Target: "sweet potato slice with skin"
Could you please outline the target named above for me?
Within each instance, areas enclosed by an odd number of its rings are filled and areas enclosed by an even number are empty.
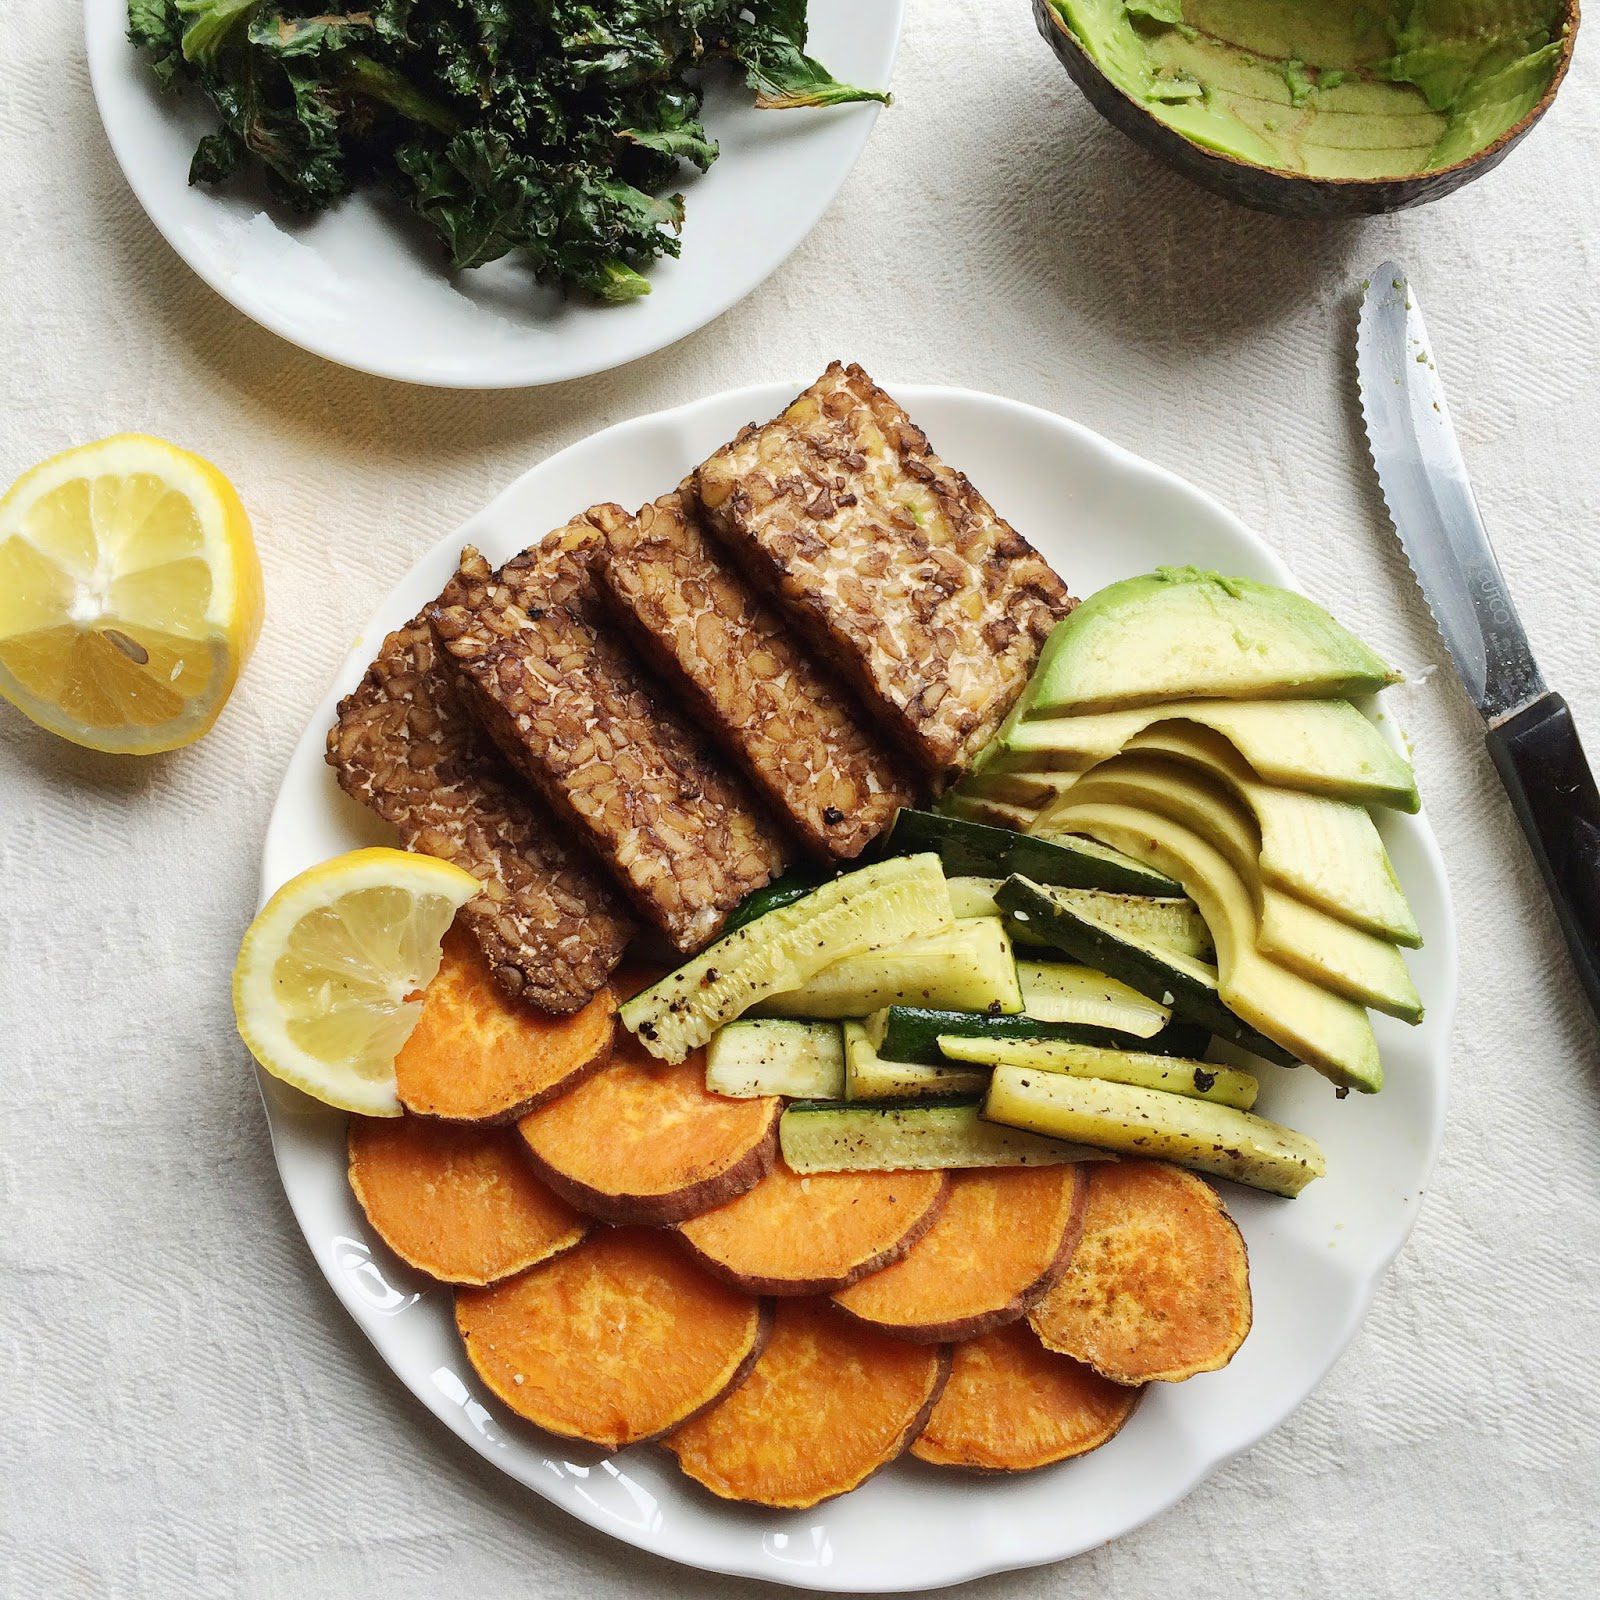
[[[508,1122],[569,1089],[605,1064],[610,1056],[615,1025],[616,994],[606,986],[580,1010],[557,1018],[508,995],[494,980],[475,940],[455,926],[446,936],[440,970],[424,992],[422,1015],[395,1062],[397,1091],[403,1107],[415,1114],[463,1122]]]
[[[903,1343],[851,1322],[822,1300],[782,1300],[776,1304],[771,1338],[743,1384],[713,1409],[667,1436],[664,1442],[686,1474],[720,1497],[782,1509],[804,1509],[848,1492],[900,1455],[923,1427],[949,1374],[949,1350]]]
[[[770,1171],[777,1157],[778,1122],[783,1102],[773,1097],[735,1101],[706,1090],[702,1050],[671,1066],[657,1061],[624,1031],[608,1066],[567,1094],[524,1117],[518,1125],[537,1169],[553,1190],[587,1213],[610,1223],[678,1223],[745,1193]]]
[[[405,1116],[398,1118],[350,1118],[348,1136],[349,1181],[370,1223],[397,1256],[443,1282],[486,1285],[520,1272],[579,1244],[590,1224],[537,1179],[515,1133],[511,1129],[462,1127]]]
[[[1113,1383],[1082,1363],[1045,1349],[1026,1323],[1018,1321],[954,1346],[951,1376],[922,1433],[910,1448],[916,1457],[933,1464],[990,1473],[1027,1471],[1090,1452],[1114,1437],[1132,1413],[1143,1390]]]
[[[1083,1223],[1086,1189],[1080,1165],[970,1170],[954,1173],[946,1204],[928,1232],[896,1263],[833,1296],[835,1302],[853,1316],[899,1338],[923,1342],[973,1338],[1020,1317],[1057,1282],[1071,1260]]]
[[[886,1172],[795,1174],[780,1160],[762,1181],[741,1197],[679,1225],[679,1234],[708,1271],[750,1292],[784,1296],[820,1294],[843,1288],[901,1258],[932,1225],[947,1195],[948,1178],[939,1172]]]
[[[506,1284],[456,1293],[456,1322],[470,1361],[487,1386],[509,1409],[553,1434],[614,1451],[656,1437],[714,1405],[744,1380],[766,1341],[771,1317],[761,1302],[716,1282],[697,1268],[659,1231],[627,1228],[599,1230],[580,1248]]]
[[[1089,1179],[1089,1200],[1083,1237],[1068,1274],[1031,1312],[1031,1324],[1046,1347],[1085,1362],[1118,1383],[1173,1382],[1225,1366],[1250,1332],[1252,1311],[1246,1248],[1238,1229],[1209,1184],[1182,1169],[1148,1160],[1097,1164]]]

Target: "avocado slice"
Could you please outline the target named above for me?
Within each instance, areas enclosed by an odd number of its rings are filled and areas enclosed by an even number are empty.
[[[1420,807],[1410,764],[1355,707],[1343,700],[1278,700],[1250,701],[1198,700],[1088,715],[1015,720],[1006,727],[980,767],[980,774],[1049,766],[1081,771],[1117,754],[1144,730],[1195,727],[1211,730],[1229,743],[1258,779],[1267,783],[1357,803],[1383,805],[1411,813]]]
[[[1263,879],[1360,928],[1407,947],[1421,946],[1420,932],[1371,815],[1363,805],[1262,782],[1224,737],[1196,725],[1165,721],[1135,736],[1124,748],[1129,752],[1149,752],[1176,759],[1206,773],[1246,805],[1260,832],[1259,864]]]
[[[1382,1069],[1370,1021],[1364,1007],[1262,954],[1257,943],[1259,919],[1251,889],[1224,854],[1187,827],[1157,813],[1126,805],[1107,803],[1078,807],[1073,820],[1083,831],[1177,879],[1205,917],[1218,951],[1218,991],[1223,1002],[1249,1025],[1314,1066],[1341,1087],[1375,1093],[1382,1085]]]
[[[1577,23],[1577,0],[1482,0],[1470,6],[1434,0],[1093,0],[1033,0],[1039,30],[1080,88],[1107,119],[1197,182],[1248,205],[1300,215],[1334,215],[1395,210],[1449,192],[1495,164],[1550,105],[1570,60]]]
[[[1060,821],[1075,826],[1082,809],[1110,803],[1152,812],[1182,824],[1223,855],[1253,897],[1257,919],[1255,942],[1260,953],[1359,1003],[1413,1023],[1422,1017],[1422,1003],[1398,948],[1392,942],[1355,927],[1264,882],[1259,865],[1260,835],[1246,809],[1195,769],[1159,757],[1124,754],[1096,769],[1072,792],[1076,798]],[[1306,842],[1313,850],[1322,842],[1314,837]]]
[[[1024,717],[1088,713],[1198,697],[1254,699],[1348,697],[1373,692],[1399,679],[1373,651],[1306,597],[1278,587],[1191,567],[1168,568],[1106,586],[1054,628],[1030,685]]]

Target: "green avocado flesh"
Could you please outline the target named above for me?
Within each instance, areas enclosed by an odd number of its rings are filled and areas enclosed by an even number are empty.
[[[1541,101],[1560,63],[1564,6],[1557,0],[1131,0],[1050,0],[1058,13],[1109,81],[1189,140],[1258,166],[1320,178],[1369,179],[1412,176],[1452,165],[1486,149],[1519,122]]]
[[[1194,697],[1249,698],[1322,698],[1375,692],[1396,680],[1382,660],[1314,603],[1290,590],[1183,566],[1119,582],[1098,592],[1057,625],[1046,645],[1025,702],[1024,716],[1095,712]]]

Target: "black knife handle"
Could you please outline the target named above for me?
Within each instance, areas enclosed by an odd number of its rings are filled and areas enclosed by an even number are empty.
[[[1596,1015],[1600,1017],[1600,796],[1566,702],[1559,694],[1548,692],[1488,731],[1487,744],[1547,885],[1575,965]]]

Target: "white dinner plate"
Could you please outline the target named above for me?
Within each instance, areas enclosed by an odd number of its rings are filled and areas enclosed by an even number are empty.
[[[1342,1100],[1313,1070],[1265,1067],[1259,1110],[1314,1136],[1327,1152],[1328,1175],[1291,1202],[1225,1184],[1225,1198],[1248,1243],[1256,1321],[1229,1367],[1178,1385],[1153,1385],[1123,1432],[1091,1456],[1018,1477],[982,1478],[901,1462],[849,1495],[808,1513],[774,1513],[725,1505],[682,1478],[666,1453],[642,1446],[608,1459],[574,1452],[507,1413],[477,1380],[454,1335],[450,1294],[396,1261],[375,1238],[345,1181],[344,1119],[263,1076],[274,1147],[287,1194],[318,1262],[354,1319],[402,1381],[446,1425],[504,1471],[593,1526],[650,1551],[702,1568],[850,1593],[918,1589],[1067,1557],[1116,1537],[1175,1503],[1220,1463],[1259,1440],[1308,1396],[1355,1333],[1380,1277],[1411,1229],[1439,1140],[1446,1089],[1446,1051],[1456,990],[1456,945],[1449,896],[1437,847],[1425,819],[1384,813],[1379,824],[1427,941],[1409,960],[1429,1013],[1417,1029],[1375,1016],[1388,1081],[1381,1095]],[[1039,547],[1079,595],[1160,564],[1193,563],[1283,584],[1292,580],[1279,558],[1212,498],[1075,424],[1039,410],[974,392],[892,385],[944,458],[968,473],[1002,514]],[[322,754],[336,699],[354,685],[386,632],[416,614],[446,583],[464,541],[498,562],[597,500],[638,506],[668,488],[745,423],[775,415],[800,386],[769,384],[614,426],[537,465],[422,558],[381,604],[304,733],[287,771],[265,841],[263,893],[331,854],[384,839],[382,829],[340,792]]]
[[[94,92],[112,149],[143,208],[174,249],[213,289],[257,322],[317,355],[380,376],[445,387],[490,388],[542,385],[614,368],[684,338],[744,298],[787,258],[823,214],[863,147],[879,108],[871,103],[812,110],[757,112],[742,84],[716,72],[707,85],[706,122],[722,153],[707,174],[684,168],[679,186],[687,201],[681,256],[649,267],[651,293],[625,305],[598,305],[538,288],[514,257],[449,277],[432,231],[387,195],[362,191],[316,219],[296,219],[248,183],[190,188],[187,171],[196,143],[218,120],[203,93],[163,94],[146,60],[127,40],[127,0],[85,0],[86,45]],[[810,0],[810,50],[838,79],[872,88],[888,88],[905,0]]]

